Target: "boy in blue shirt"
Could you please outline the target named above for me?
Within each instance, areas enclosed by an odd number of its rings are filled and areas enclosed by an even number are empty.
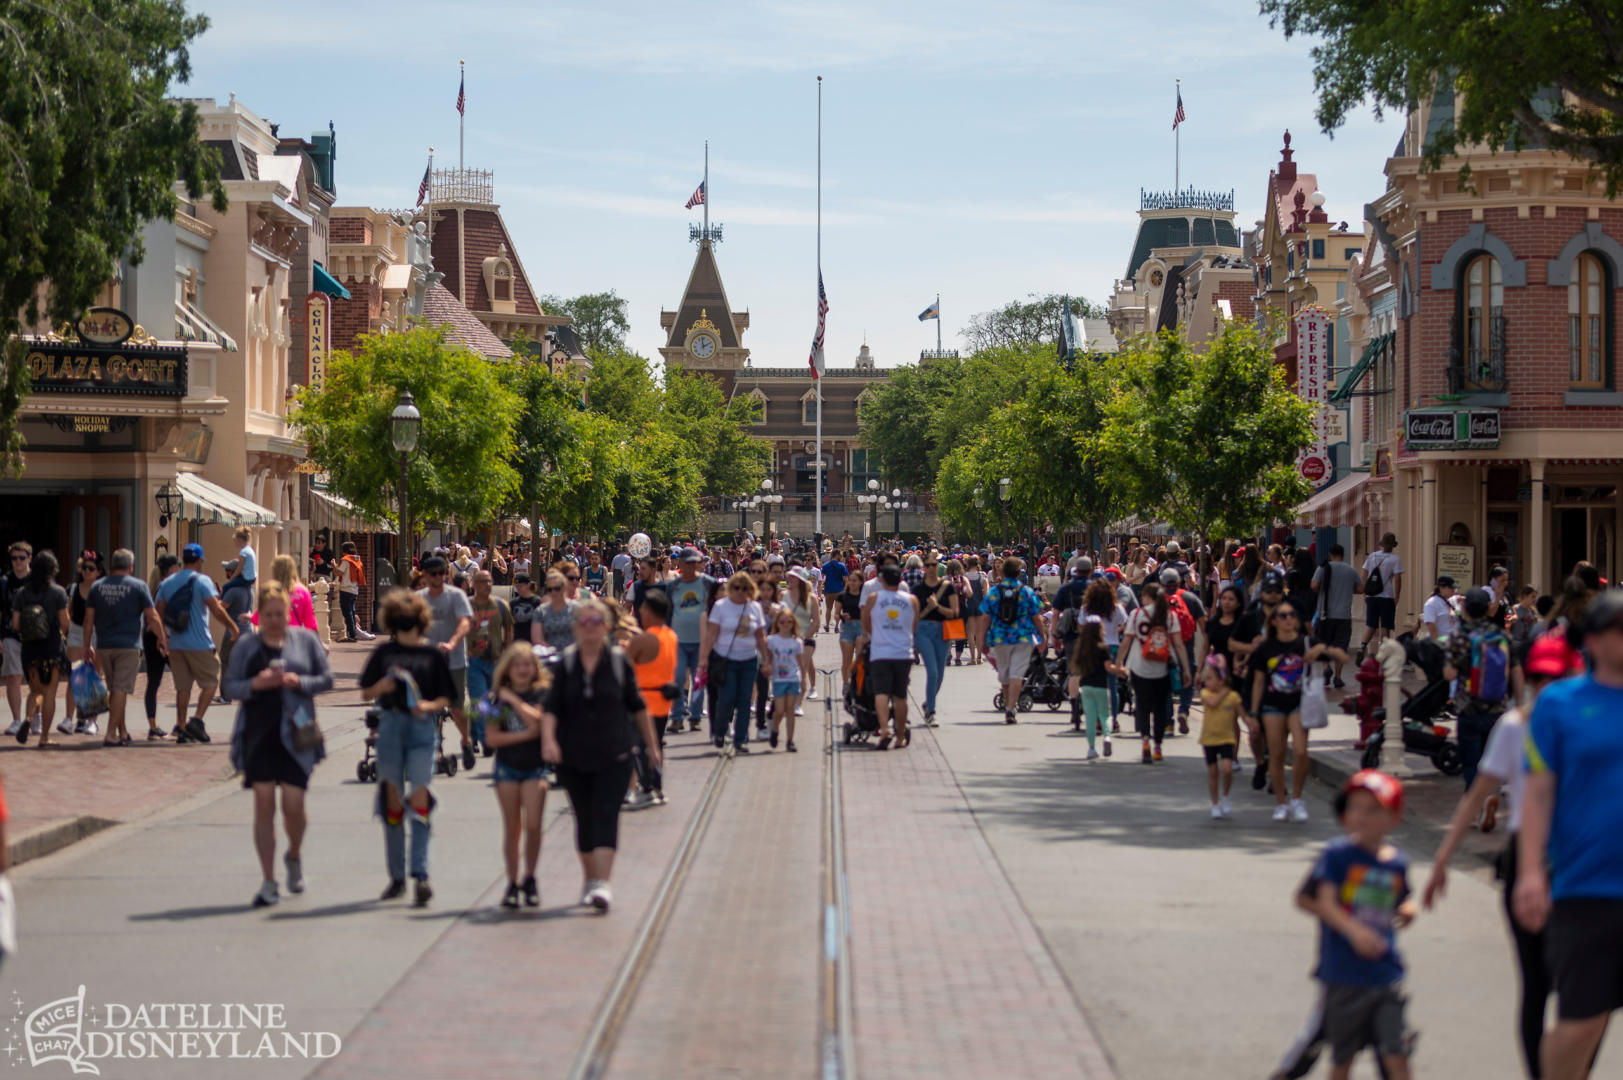
[[[1396,931],[1413,921],[1416,906],[1409,887],[1408,859],[1385,839],[1401,818],[1404,791],[1398,779],[1368,768],[1353,774],[1335,800],[1335,810],[1347,835],[1328,844],[1298,896],[1298,905],[1320,919],[1319,960],[1314,976],[1324,985],[1324,1035],[1332,1050],[1332,1080],[1347,1080],[1353,1058],[1364,1046],[1373,1045],[1390,1080],[1409,1078],[1404,1013],[1406,998],[1402,988],[1404,965],[1396,946]]]

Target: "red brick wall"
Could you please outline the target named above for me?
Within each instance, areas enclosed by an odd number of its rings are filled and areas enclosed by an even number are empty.
[[[493,310],[483,273],[483,260],[497,255],[501,246],[505,246],[515,274],[513,297],[517,312],[523,314],[539,314],[540,310],[528,282],[520,269],[513,243],[498,212],[470,209],[464,212],[464,226],[466,230],[465,253],[468,267],[467,280],[468,296],[461,298],[470,310],[488,312]]]
[[[331,217],[329,229],[329,244],[354,243],[372,243],[372,222],[368,217],[352,216]]]
[[[1583,207],[1560,208],[1555,218],[1545,219],[1543,207],[1534,206],[1528,219],[1518,218],[1515,207],[1486,209],[1481,223],[1526,263],[1526,287],[1504,289],[1503,312],[1507,319],[1506,376],[1511,405],[1501,411],[1504,428],[1617,428],[1623,425],[1623,407],[1567,407],[1562,398],[1569,385],[1567,288],[1547,286],[1547,260],[1555,258],[1570,238],[1584,230],[1587,220]],[[1435,404],[1431,395],[1447,392],[1446,376],[1458,290],[1432,291],[1431,274],[1451,246],[1473,226],[1469,210],[1440,212],[1435,223],[1422,223],[1420,234],[1421,263],[1411,268],[1417,301],[1407,353],[1399,356],[1399,383],[1407,386],[1409,406],[1418,394],[1422,406]],[[1614,365],[1623,353],[1623,315],[1615,287],[1612,302],[1613,390],[1619,387]],[[1598,222],[1610,237],[1623,241],[1623,208],[1602,207]]]
[[[343,282],[353,298],[348,301],[335,297],[332,306],[332,349],[337,350],[348,350],[353,348],[359,335],[370,331],[373,320],[381,316],[381,291],[376,284],[351,278]]]
[[[1255,318],[1255,304],[1253,298],[1255,287],[1252,283],[1241,281],[1224,281],[1218,284],[1217,298],[1229,300],[1234,318],[1239,321],[1250,322]]]

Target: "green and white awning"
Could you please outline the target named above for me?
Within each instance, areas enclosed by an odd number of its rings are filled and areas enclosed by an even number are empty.
[[[174,483],[184,499],[179,519],[206,525],[243,526],[260,527],[277,525],[281,521],[276,513],[195,474],[178,473]]]
[[[238,346],[234,339],[224,331],[196,306],[186,300],[176,300],[176,338],[187,341],[202,341],[220,346],[223,351],[238,351]]]
[[[1395,332],[1372,338],[1365,348],[1358,362],[1351,368],[1347,370],[1342,380],[1331,393],[1328,399],[1330,403],[1337,404],[1345,401],[1354,396],[1357,387],[1385,349],[1390,348],[1395,338]]]

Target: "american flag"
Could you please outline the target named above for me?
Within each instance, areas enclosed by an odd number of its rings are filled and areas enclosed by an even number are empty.
[[[685,209],[691,209],[696,206],[703,205],[706,200],[706,187],[707,181],[702,181],[685,205]]]
[[[813,379],[819,379],[824,368],[824,337],[826,317],[829,306],[820,270],[818,277],[818,314],[817,327],[812,345],[809,362]]]
[[[463,72],[459,80],[459,90],[456,102],[456,109],[460,115],[465,115],[465,72]]]
[[[418,191],[416,205],[421,206],[428,195],[430,188],[430,176],[432,164],[431,158],[425,169]]]
[[[1177,91],[1177,101],[1174,119],[1172,124],[1172,128],[1175,132],[1182,121],[1186,121],[1186,115],[1183,103],[1181,99],[1181,87]]]

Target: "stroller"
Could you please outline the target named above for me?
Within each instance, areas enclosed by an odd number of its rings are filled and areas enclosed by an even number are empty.
[[[843,724],[844,741],[848,746],[854,743],[865,744],[877,732],[879,724],[874,694],[869,676],[869,647],[865,643],[859,646],[854,656],[849,683],[845,685],[843,706],[852,719]]]
[[[1066,662],[1062,658],[1049,659],[1034,650],[1024,677],[1020,695],[1016,704],[1019,712],[1029,712],[1039,703],[1045,704],[1054,712],[1068,702]],[[1004,695],[1001,687],[994,697],[993,708],[999,711],[1004,711]]]
[[[1402,708],[1401,725],[1404,748],[1407,752],[1426,755],[1440,772],[1451,777],[1464,771],[1457,743],[1451,739],[1447,728],[1438,722],[1453,719],[1448,680],[1442,675],[1447,656],[1439,643],[1430,639],[1416,640],[1412,634],[1404,634],[1398,639],[1404,646],[1408,660],[1426,675],[1426,685],[1406,699]],[[1371,716],[1371,725],[1380,725],[1368,738],[1360,764],[1366,768],[1378,768],[1384,737],[1385,708],[1375,708]]]
[[[356,776],[359,783],[375,783],[379,777],[376,756],[377,731],[382,712],[375,707],[366,710],[363,718],[368,731],[364,741],[363,759],[356,765]],[[445,753],[443,745],[443,725],[449,716],[449,710],[442,710],[435,719],[437,744],[434,772],[450,778],[456,774],[459,764],[457,755]]]

